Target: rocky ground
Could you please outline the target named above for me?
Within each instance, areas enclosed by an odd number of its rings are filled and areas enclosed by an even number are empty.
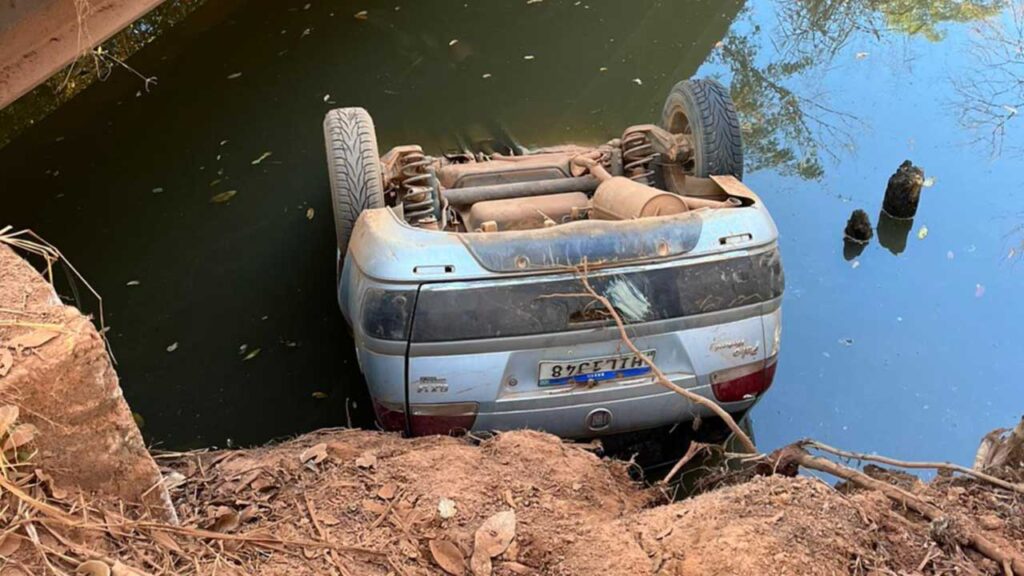
[[[760,467],[737,471],[718,489],[674,503],[663,489],[636,484],[627,473],[628,463],[597,457],[589,445],[566,443],[550,435],[526,431],[502,434],[484,441],[439,437],[413,439],[362,430],[325,430],[257,449],[150,455],[144,451],[95,330],[77,311],[64,308],[12,254],[0,245],[0,360],[6,364],[0,383],[0,576],[84,573],[92,575],[167,574],[508,575],[875,574],[879,575],[1024,574],[1024,448],[993,436],[985,471],[1009,483],[941,474],[927,484],[910,475],[868,466],[863,470],[887,489],[872,488],[860,476],[835,487],[812,475],[786,476],[796,470],[775,455],[759,457]],[[97,398],[61,386],[95,386]],[[932,520],[913,510],[923,504],[940,515]]]

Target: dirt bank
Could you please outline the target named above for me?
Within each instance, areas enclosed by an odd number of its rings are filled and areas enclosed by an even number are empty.
[[[4,245],[0,243],[0,403],[19,407],[22,422],[34,426],[38,433],[33,445],[37,452],[36,461],[43,462],[58,484],[77,487],[90,496],[118,498],[130,505],[143,505],[153,517],[172,520],[167,494],[160,486],[160,473],[148,452],[122,393],[103,341],[89,319],[74,308],[63,305],[51,286],[29,265]]]
[[[355,430],[322,430],[282,444],[254,449],[157,455],[159,470],[142,445],[96,331],[78,311],[61,306],[50,287],[25,264],[0,245],[0,350],[10,351],[0,389],[0,576],[81,573],[100,575],[178,574],[497,575],[569,575],[956,574],[1022,574],[1012,559],[1002,566],[979,554],[978,533],[990,545],[1018,556],[1024,551],[1024,487],[940,475],[930,483],[870,466],[864,471],[941,513],[933,522],[874,489],[829,485],[816,478],[742,475],[745,481],[680,502],[669,502],[662,490],[632,482],[624,462],[598,458],[587,445],[570,444],[540,432],[511,432],[483,441],[442,437],[404,439],[392,434]],[[1010,482],[1024,482],[1024,440],[1013,449],[995,442],[987,457],[998,464],[988,471]],[[168,496],[177,514],[159,514]],[[771,475],[780,463],[762,459]]]

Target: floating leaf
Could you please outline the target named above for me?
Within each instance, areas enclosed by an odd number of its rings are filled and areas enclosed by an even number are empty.
[[[161,187],[154,187],[151,192],[155,194],[163,193],[164,191],[165,190]]]
[[[927,226],[922,226],[919,230],[917,234],[918,239],[922,240],[926,238],[928,234],[928,230]]]
[[[231,80],[236,79],[242,76],[242,72],[235,72],[237,73],[228,74],[227,79]]]
[[[312,393],[312,397],[316,399],[324,399],[328,398],[328,394],[324,392],[320,391],[315,391]]]
[[[330,98],[330,94],[328,93],[329,94],[325,94],[323,98],[323,102],[328,102]]]
[[[526,60],[534,60],[536,56],[532,55],[524,55],[523,59]]]
[[[314,216],[315,216],[315,212],[314,208],[311,207],[306,210],[305,216],[306,215],[307,220],[313,220]]]
[[[464,576],[466,567],[465,560],[460,550],[451,542],[447,540],[429,540],[429,548],[434,562],[446,573],[452,576]]]
[[[178,342],[174,342],[166,347],[166,351],[170,353],[175,351],[177,350],[179,346]]]
[[[247,361],[252,359],[259,355],[262,349],[258,347],[251,350],[244,356],[243,361]]]
[[[929,188],[935,185],[936,179],[935,177],[929,177],[925,178],[922,184],[923,187],[928,188]]]
[[[455,45],[459,42],[458,39],[452,39],[448,44],[450,47]]]
[[[979,283],[977,285],[976,283],[975,296],[977,298],[981,298],[985,293],[985,286]]]
[[[635,78],[631,81],[634,83],[638,85],[638,86],[642,86],[643,83],[641,79],[639,78]]]
[[[854,269],[858,268],[860,266],[860,262],[858,259],[854,259],[851,263],[851,268]]]
[[[252,165],[257,165],[264,161],[264,160],[272,155],[272,153],[268,151],[269,152],[264,152],[258,157],[251,162]]]
[[[955,258],[955,253],[952,251],[947,251],[947,253],[946,255],[947,259],[952,260]]]
[[[865,59],[869,56],[869,52],[858,52],[854,55],[857,60],[861,60]]]
[[[457,512],[456,504],[453,500],[446,498],[440,498],[438,505],[439,516],[443,519],[449,519],[455,516]]]
[[[237,190],[229,190],[224,192],[219,193],[211,197],[209,201],[211,203],[225,203],[232,199],[237,193]]]
[[[484,73],[482,76],[483,79],[488,79],[492,77],[492,74],[490,73]]]
[[[359,20],[367,20],[368,18],[368,13],[365,9],[354,14],[354,18],[358,19]]]
[[[142,283],[138,280],[131,280],[127,282],[126,281],[126,286],[131,287],[138,286]]]

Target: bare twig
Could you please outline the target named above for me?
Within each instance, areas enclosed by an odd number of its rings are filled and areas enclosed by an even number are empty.
[[[687,451],[684,455],[661,481],[662,484],[666,484],[670,482],[680,470],[696,456],[700,452],[707,449],[707,445],[699,442],[692,441]]]

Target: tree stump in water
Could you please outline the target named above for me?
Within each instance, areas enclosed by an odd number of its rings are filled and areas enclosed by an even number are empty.
[[[873,237],[873,231],[868,214],[864,210],[858,209],[853,211],[846,225],[844,233],[847,239],[860,243],[866,243]]]
[[[883,210],[889,215],[895,218],[913,218],[916,214],[924,179],[924,174],[923,170],[913,165],[911,161],[905,160],[889,179],[884,197]]]

